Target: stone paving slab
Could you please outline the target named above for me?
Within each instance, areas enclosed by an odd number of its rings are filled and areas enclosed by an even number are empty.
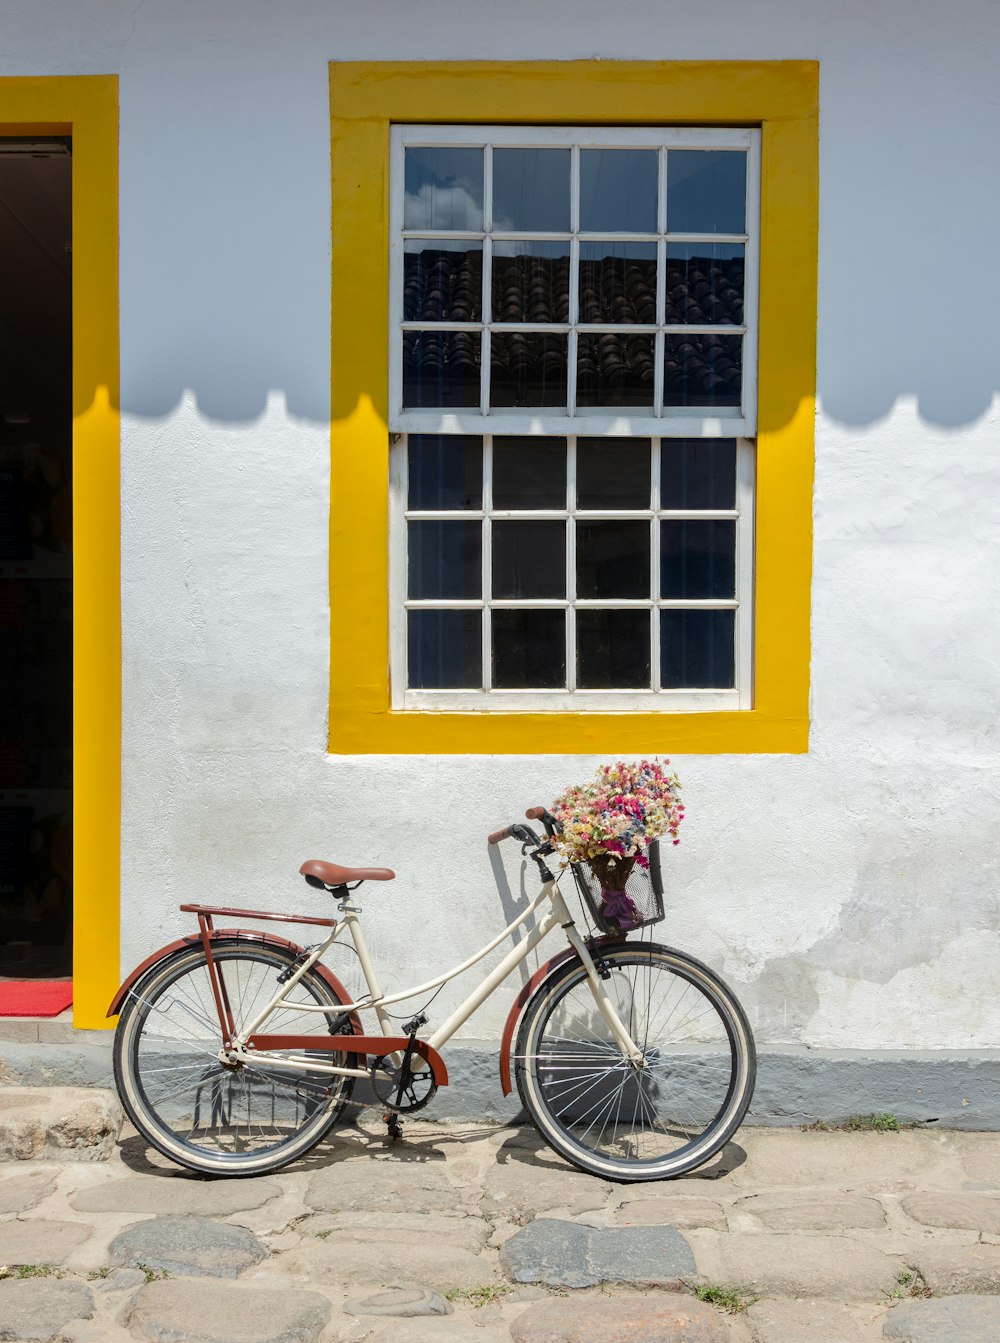
[[[428,1286],[440,1291],[475,1287],[497,1280],[498,1274],[494,1260],[473,1253],[449,1240],[423,1240],[407,1234],[394,1239],[381,1234],[368,1241],[339,1233],[323,1239],[313,1238],[283,1252],[277,1261],[257,1269],[252,1276],[255,1281],[262,1281],[276,1271],[310,1284],[351,1288],[361,1284],[376,1287],[395,1282]]]
[[[686,1234],[694,1252],[699,1276],[708,1283],[745,1289],[757,1295],[788,1297],[827,1298],[836,1301],[866,1300],[877,1302],[896,1288],[901,1262],[864,1243],[845,1237],[833,1237],[820,1234],[734,1233],[724,1234],[693,1230]]]
[[[161,1270],[172,1275],[191,1276],[235,1277],[267,1256],[267,1250],[249,1230],[196,1216],[165,1215],[134,1224],[115,1237],[109,1249],[109,1261],[112,1266],[140,1267]]]
[[[71,1207],[80,1212],[95,1212],[171,1214],[196,1214],[219,1217],[258,1207],[282,1194],[282,1185],[273,1177],[234,1180],[230,1179],[206,1180],[179,1174],[132,1176],[92,1186],[77,1192],[70,1199]]]
[[[995,1343],[1000,1337],[1000,1300],[993,1297],[959,1296],[934,1300],[915,1300],[901,1303],[888,1314],[884,1326],[884,1338],[895,1343]]]
[[[421,1213],[360,1212],[339,1214],[315,1214],[297,1223],[296,1232],[307,1240],[311,1236],[327,1240],[334,1245],[356,1243],[376,1244],[386,1239],[412,1243],[448,1244],[475,1254],[484,1249],[490,1236],[491,1226],[482,1218],[449,1216],[442,1213]]]
[[[662,1225],[625,1228],[592,1228],[576,1223],[539,1218],[505,1241],[501,1249],[501,1264],[513,1281],[579,1289],[605,1283],[680,1289],[685,1282],[691,1282],[696,1274],[695,1260],[686,1239],[674,1228]]]
[[[343,1312],[357,1316],[406,1318],[447,1316],[453,1313],[453,1307],[440,1294],[422,1286],[393,1285],[381,1291],[349,1299],[343,1303]]]
[[[335,1162],[312,1177],[304,1193],[304,1201],[316,1211],[332,1212],[351,1211],[431,1211],[461,1213],[462,1193],[449,1179],[444,1162],[422,1164],[413,1162],[352,1161]]]
[[[24,1174],[0,1175],[0,1215],[24,1212],[32,1208],[54,1191],[55,1179],[53,1172],[46,1170],[39,1170]]]
[[[15,1160],[104,1161],[112,1154],[123,1123],[123,1112],[114,1092],[96,1088],[0,1087],[0,1162]]]
[[[617,1226],[669,1224],[680,1230],[703,1228],[724,1231],[728,1225],[725,1211],[721,1203],[714,1199],[692,1196],[666,1194],[660,1197],[651,1193],[647,1196],[645,1192],[621,1203],[614,1215],[614,1221]],[[656,1186],[649,1186],[651,1191]]]
[[[953,1193],[921,1192],[902,1199],[902,1207],[908,1216],[927,1226],[957,1229],[966,1229],[995,1234],[1000,1234],[1000,1198],[983,1194],[960,1192]]]
[[[845,1308],[827,1302],[765,1299],[752,1304],[746,1312],[746,1320],[750,1328],[752,1343],[865,1343],[881,1334],[880,1327],[876,1335],[874,1325],[866,1322],[867,1327]],[[866,1313],[869,1317],[873,1314],[870,1309]]]
[[[90,1290],[81,1283],[52,1279],[0,1280],[0,1338],[11,1340],[50,1340],[71,1320],[88,1319],[93,1315],[94,1303]]]
[[[980,1244],[958,1246],[926,1244],[905,1255],[908,1266],[920,1275],[932,1295],[943,1296],[964,1293],[1000,1294],[1000,1247]]]
[[[36,1265],[62,1265],[71,1254],[91,1236],[91,1229],[84,1224],[38,1219],[20,1219],[0,1222],[0,1264],[11,1266]]]
[[[837,1231],[849,1229],[877,1229],[885,1226],[885,1214],[881,1203],[875,1198],[828,1191],[815,1192],[798,1190],[750,1195],[736,1201],[731,1208],[732,1215],[749,1215],[768,1230],[777,1232],[798,1231]]]
[[[785,1130],[740,1135],[746,1142],[747,1161],[732,1172],[731,1181],[740,1190],[751,1184],[768,1190],[790,1187],[812,1187],[820,1189],[865,1190],[913,1188],[936,1168],[953,1164],[948,1151],[937,1135],[909,1132],[867,1133],[818,1132],[806,1134]]]
[[[580,1213],[604,1207],[614,1187],[563,1164],[557,1165],[511,1159],[488,1170],[484,1181],[485,1195],[480,1206],[485,1215],[501,1217],[522,1224],[556,1209]]]
[[[332,1315],[329,1301],[312,1291],[284,1292],[226,1283],[187,1280],[154,1282],[142,1288],[125,1308],[121,1318],[135,1338],[155,1343],[315,1343]]]
[[[727,1343],[731,1335],[724,1317],[711,1306],[691,1298],[669,1297],[624,1296],[611,1299],[586,1298],[567,1301],[557,1300],[529,1307],[514,1321],[510,1331],[514,1343]]]

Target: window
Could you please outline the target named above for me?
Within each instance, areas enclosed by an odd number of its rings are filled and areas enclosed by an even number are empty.
[[[393,430],[402,431],[393,451],[392,702],[398,708],[708,710],[750,708],[752,671],[753,511],[759,133],[747,130],[549,129],[426,127],[393,128],[390,398]]]
[[[332,230],[329,750],[335,754],[797,752],[807,750],[818,211],[818,66],[814,62],[332,62],[330,67]],[[483,226],[496,179],[484,162],[500,149],[570,149],[571,209],[583,210],[583,150],[642,150],[653,133],[658,193],[671,188],[658,163],[677,151],[745,152],[749,206],[745,229],[743,321],[705,323],[667,318],[665,250],[684,241],[647,215],[636,235],[599,216],[592,231],[536,219],[521,231],[473,225],[470,214],[401,231],[405,173],[398,150],[405,134],[415,146],[483,151]],[[491,682],[488,706],[475,702],[476,688],[412,686],[401,680],[408,652],[406,602],[424,602],[454,629],[478,631],[481,645],[492,605],[492,538],[485,548],[481,537],[498,523],[564,522],[575,537],[577,525],[639,521],[650,523],[650,598],[611,597],[611,610],[632,613],[645,601],[650,622],[650,689],[581,687],[569,620],[612,620],[578,594],[561,597],[497,598],[499,604],[563,602],[568,654],[566,687],[500,687]],[[653,687],[654,528],[668,519],[651,474],[685,440],[735,444],[737,523],[735,685],[713,707],[704,697],[720,687]],[[575,316],[555,308],[538,320],[491,320],[494,248],[521,242],[569,246],[569,285],[577,287]],[[406,531],[411,521],[479,525],[479,596],[408,598]],[[566,517],[503,516],[492,492],[503,440],[561,440],[566,461]],[[665,365],[668,337],[741,339],[740,404],[672,404]],[[473,252],[481,242],[483,262],[472,262],[471,309],[403,316],[405,241],[452,244],[423,250]],[[618,291],[604,283],[602,259],[615,253],[584,254],[583,243],[651,244],[664,256],[664,310],[648,320],[648,298],[631,316],[609,306]],[[650,465],[650,513],[605,493],[590,510],[580,502],[581,442],[594,439],[635,459],[647,443]],[[437,360],[462,348],[472,404],[403,405],[403,334],[416,335]],[[434,498],[422,484],[410,505],[410,438],[424,439],[421,454],[456,451],[453,440],[467,439],[460,492]],[[587,339],[610,359],[624,341],[653,339],[652,396],[646,373],[601,368],[599,399],[613,404],[588,404]],[[533,264],[556,270],[560,252],[498,254],[515,295]],[[507,337],[507,384],[525,378],[499,397],[493,384],[493,335]],[[698,225],[694,242],[734,244],[731,224]],[[511,115],[538,129],[503,143],[493,129]],[[739,621],[753,602],[752,646],[740,642]],[[732,598],[656,598],[664,611],[670,602],[711,601],[720,612]],[[477,266],[491,277],[475,315]],[[428,209],[437,209],[435,178],[423,181]],[[751,521],[752,574],[740,566]],[[473,658],[474,632],[461,633],[462,658]],[[546,404],[499,404],[521,401],[520,386]],[[680,518],[686,524],[727,522],[727,517]],[[580,307],[585,262],[590,307]],[[417,652],[430,668],[434,657],[421,639]],[[714,512],[707,503],[688,501],[690,512]],[[418,248],[409,266],[428,273]]]

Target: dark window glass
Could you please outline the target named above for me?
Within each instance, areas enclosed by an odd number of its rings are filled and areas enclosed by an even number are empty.
[[[740,406],[741,401],[742,365],[742,336],[669,334],[665,336],[664,363],[664,405],[676,407]]]
[[[495,331],[491,339],[491,406],[496,407],[565,407],[567,396],[567,337],[563,335],[547,335],[535,333]]]
[[[666,249],[666,296],[665,319],[668,324],[686,323],[703,325],[715,323],[741,325],[743,321],[744,279],[744,246],[740,244],[710,244],[698,243],[669,243]]]
[[[580,242],[579,319],[581,323],[624,324],[631,323],[656,324],[656,245],[652,243],[608,242]]]
[[[570,149],[495,148],[493,152],[493,229],[497,231],[542,232],[568,232],[570,227]]]
[[[482,504],[482,439],[477,437],[433,435],[410,435],[407,442],[408,462],[408,508],[415,510],[461,509],[479,509]]]
[[[650,598],[650,524],[645,521],[611,520],[578,520],[576,524],[577,596],[583,599]]]
[[[580,149],[580,229],[585,232],[657,232],[658,156],[656,150],[640,149]]]
[[[727,509],[735,507],[736,491],[736,441],[732,439],[701,439],[667,439],[661,442],[661,507],[665,509]]]
[[[403,332],[403,408],[478,407],[480,403],[480,373],[481,339],[478,333],[458,331]]]
[[[741,151],[698,150],[669,150],[667,156],[667,230],[673,233],[744,233],[746,224],[746,153]]]
[[[408,686],[414,689],[482,688],[482,642],[481,629],[482,613],[478,610],[419,610],[408,611]]]
[[[480,231],[483,226],[483,149],[466,147],[436,147],[407,147],[405,151],[404,228],[410,230],[443,230]]]
[[[412,521],[408,521],[408,597],[412,599],[456,599],[481,597],[481,538],[482,524],[478,521]]]
[[[563,610],[520,609],[516,610],[493,610],[492,615],[492,640],[493,686],[500,689],[556,689],[566,687],[566,651],[565,614]]]
[[[576,615],[577,647],[577,685],[584,689],[650,689],[650,614],[648,610],[606,610],[580,609]]]
[[[519,520],[515,521],[495,521],[492,525],[492,594],[494,598],[518,599],[523,598],[561,598],[566,597],[565,522],[554,520]]]
[[[735,686],[735,612],[731,610],[663,610],[660,615],[661,661],[661,684],[663,688],[707,688],[730,689]]]
[[[577,407],[631,406],[643,408],[652,407],[654,392],[654,335],[626,335],[619,333],[580,333],[578,337],[577,376]]]
[[[650,507],[650,478],[651,462],[649,441],[644,439],[582,438],[577,440],[577,507],[583,509],[615,509],[630,508],[645,509]]]
[[[492,480],[493,508],[498,509],[563,509],[566,505],[566,444],[563,438],[535,437],[510,437],[493,439],[493,463]]]
[[[482,316],[482,243],[463,241],[452,242],[408,239],[404,244],[404,279],[403,292],[404,320],[419,322],[479,322]]]
[[[569,243],[521,240],[494,243],[492,269],[492,321],[504,323],[568,322],[569,310]]]
[[[703,599],[730,598],[735,595],[735,521],[719,520],[663,520],[660,527],[661,573],[661,598],[666,599]]]

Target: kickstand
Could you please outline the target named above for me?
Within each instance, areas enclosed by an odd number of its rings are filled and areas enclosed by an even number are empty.
[[[390,1143],[394,1142],[402,1138],[403,1134],[403,1130],[397,1114],[392,1111],[387,1111],[383,1116],[383,1122],[386,1123],[388,1132],[387,1136]]]

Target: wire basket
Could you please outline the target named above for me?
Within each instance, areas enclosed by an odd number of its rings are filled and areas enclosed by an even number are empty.
[[[571,864],[578,889],[585,907],[601,933],[623,935],[660,921],[664,918],[663,890],[660,866],[660,847],[658,841],[653,841],[648,848],[649,867],[645,869],[636,864],[629,873],[623,890],[613,890],[605,887],[586,861]]]

